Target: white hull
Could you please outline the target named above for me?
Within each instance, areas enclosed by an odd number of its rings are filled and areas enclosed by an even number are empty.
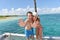
[[[6,33],[4,34],[3,35],[3,36],[6,35],[8,35],[8,37],[3,39],[6,40],[26,40],[25,35],[24,34],[20,34],[10,33]],[[60,37],[50,37],[47,36],[43,37],[43,40],[60,40]],[[35,34],[34,37],[36,37]]]

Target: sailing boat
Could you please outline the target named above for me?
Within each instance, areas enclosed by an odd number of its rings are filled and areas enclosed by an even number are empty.
[[[12,33],[5,33],[1,35],[0,36],[0,40],[25,40],[25,35],[24,34],[20,34]],[[60,37],[54,37],[50,36],[46,36],[42,38],[44,39],[42,40],[60,40]],[[34,0],[34,5],[35,3],[34,9],[35,7],[35,12],[37,12],[36,1],[37,0]],[[36,38],[35,34],[34,37]]]

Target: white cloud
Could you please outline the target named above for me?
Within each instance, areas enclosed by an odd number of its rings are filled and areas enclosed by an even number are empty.
[[[7,9],[1,9],[0,11],[0,15],[25,15],[27,11],[32,11],[33,13],[34,9],[35,8],[30,8],[30,6],[27,6],[27,8],[20,8],[14,9],[16,8],[11,8],[10,10],[6,8]],[[44,8],[40,9],[42,8],[37,8],[38,13],[41,14],[51,14],[56,13],[60,13],[60,7],[56,7],[58,8]]]
[[[40,13],[48,13],[46,14],[53,13],[60,13],[60,7],[56,7],[58,8],[46,8],[42,9],[42,12]]]

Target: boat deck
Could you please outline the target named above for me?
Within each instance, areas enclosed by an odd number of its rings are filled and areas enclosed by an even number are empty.
[[[20,34],[10,33],[6,33],[2,35],[0,35],[0,40],[26,40],[25,35],[24,34]],[[60,37],[50,37],[47,36],[43,37],[43,40],[60,40]],[[8,37],[2,38],[3,37],[5,36],[3,35],[8,35]],[[33,39],[36,40],[35,38]],[[37,36],[33,36],[35,37]]]

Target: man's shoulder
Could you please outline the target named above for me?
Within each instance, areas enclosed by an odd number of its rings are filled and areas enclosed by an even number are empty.
[[[29,20],[30,19],[26,19],[25,22],[28,22]]]

